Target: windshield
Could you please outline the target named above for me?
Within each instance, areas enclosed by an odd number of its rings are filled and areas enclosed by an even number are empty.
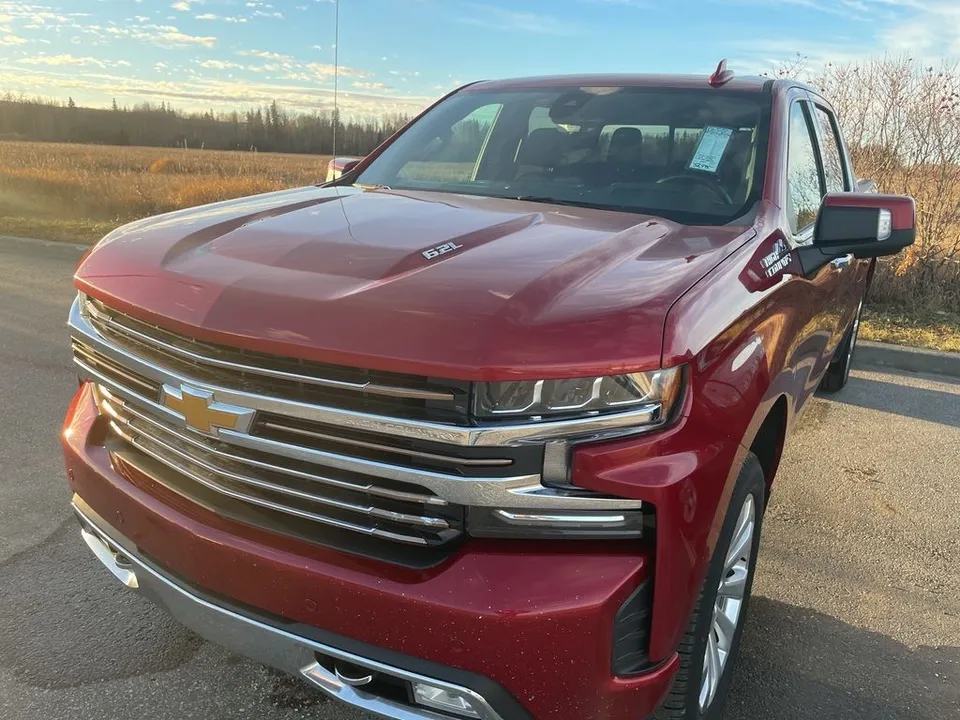
[[[355,180],[360,185],[502,197],[659,215],[682,223],[727,224],[745,213],[760,197],[766,144],[769,96],[758,93],[737,93],[712,89],[686,90],[634,87],[553,87],[537,89],[462,91],[439,104],[404,133]]]

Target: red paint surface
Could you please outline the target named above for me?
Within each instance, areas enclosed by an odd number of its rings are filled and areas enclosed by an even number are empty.
[[[611,629],[617,608],[649,573],[649,561],[626,543],[475,542],[438,568],[423,572],[350,557],[328,549],[230,522],[151,486],[145,478],[125,478],[112,469],[105,449],[84,443],[97,412],[86,386],[65,426],[64,450],[72,488],[98,513],[159,564],[207,590],[284,617],[402,653],[484,675],[502,684],[537,718],[592,720],[634,720],[652,711],[662,699],[677,667],[674,660],[653,673],[636,679],[615,679],[610,675]]]
[[[664,315],[675,300],[743,241],[746,228],[685,227],[665,220],[615,212],[561,208],[506,200],[445,194],[311,187],[208,206],[135,223],[114,233],[77,271],[77,286],[134,316],[198,338],[256,350],[338,364],[463,379],[495,379],[521,375],[533,378],[570,377],[659,367]],[[451,242],[463,247],[430,261],[421,251]]]
[[[915,226],[915,203],[911,197],[883,194],[844,194],[828,194],[824,199],[824,205],[835,207],[862,207],[884,209],[891,211],[891,220],[892,230],[912,230]]]

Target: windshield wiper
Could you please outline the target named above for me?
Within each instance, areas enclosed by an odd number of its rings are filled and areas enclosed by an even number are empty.
[[[496,196],[520,201],[538,203],[587,208],[591,209],[610,210],[626,212],[633,212],[631,209],[620,205],[599,203],[577,200],[571,200],[556,198],[548,196],[528,195],[512,195],[510,196]]]

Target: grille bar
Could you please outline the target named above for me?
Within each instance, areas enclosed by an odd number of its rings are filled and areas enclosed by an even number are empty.
[[[316,440],[322,440],[362,448],[448,463],[452,465],[461,465],[471,467],[505,467],[510,465],[514,462],[508,458],[463,458],[420,451],[382,444],[359,440],[341,435],[335,435],[301,428],[291,424],[266,421],[261,423],[260,427],[285,433],[290,433]]]
[[[156,398],[159,394],[159,384],[146,380],[128,371],[121,366],[79,342],[73,341],[72,346],[75,361],[89,370],[95,368],[103,372],[118,376],[144,393],[146,397]]]
[[[455,398],[452,392],[444,392],[425,389],[386,385],[372,382],[352,382],[310,375],[222,359],[209,354],[195,351],[163,340],[156,336],[164,331],[126,316],[109,312],[99,302],[88,300],[86,310],[98,331],[107,329],[156,351],[201,364],[236,372],[325,387],[396,398],[448,402],[452,403]],[[137,327],[148,327],[156,333],[151,335]],[[193,342],[194,347],[203,348],[204,344]]]
[[[249,494],[227,488],[208,476],[195,471],[173,459],[167,454],[155,447],[149,440],[145,442],[144,436],[128,433],[115,422],[111,420],[111,427],[124,441],[141,452],[168,466],[198,484],[232,498],[265,508],[345,530],[357,532],[370,536],[416,545],[428,545],[427,541],[422,537],[403,535],[378,528],[341,521],[330,517],[288,506]]]

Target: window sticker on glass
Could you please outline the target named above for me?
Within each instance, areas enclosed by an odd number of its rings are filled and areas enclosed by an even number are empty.
[[[733,128],[713,126],[706,126],[703,130],[695,152],[687,168],[694,170],[712,173],[716,172],[733,133]]]

